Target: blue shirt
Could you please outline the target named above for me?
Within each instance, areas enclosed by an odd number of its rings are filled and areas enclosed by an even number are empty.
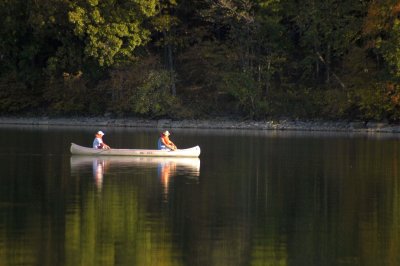
[[[93,142],[93,148],[100,149],[102,149],[101,145],[103,142],[101,138],[95,138]]]
[[[158,145],[158,150],[170,150],[170,149],[166,147],[164,143],[162,141],[160,137],[158,140],[158,144],[157,147]]]

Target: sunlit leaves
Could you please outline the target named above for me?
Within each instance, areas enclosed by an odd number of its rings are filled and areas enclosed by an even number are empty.
[[[393,22],[389,35],[387,39],[381,39],[378,46],[384,58],[388,64],[390,68],[391,74],[392,72],[396,79],[400,79],[400,20],[396,18]]]
[[[87,17],[84,9],[80,7],[76,7],[74,10],[74,11],[68,13],[70,22],[74,24],[75,26],[75,32],[78,36],[82,36],[85,32],[85,25],[88,21],[89,20],[88,17]]]
[[[72,5],[72,9],[69,13],[69,20],[75,27],[75,32],[85,43],[85,48],[84,50],[86,55],[97,60],[100,66],[109,66],[120,60],[131,60],[134,56],[135,49],[149,41],[150,31],[144,24],[146,19],[156,15],[157,11],[156,7],[157,1],[142,1],[138,0],[134,1],[126,1],[122,4],[115,1],[107,1],[101,2],[92,0],[88,1],[89,5],[85,5],[77,2]]]
[[[136,83],[129,88],[130,93],[138,88],[147,93],[134,99],[144,104],[135,111],[128,102],[121,112],[127,110],[147,114],[146,105],[151,103],[151,96],[158,97],[157,90],[150,89],[158,87],[161,79],[171,86],[169,91],[191,101],[202,101],[205,110],[231,105],[218,101],[227,95],[223,85],[230,83],[229,100],[248,114],[259,108],[255,100],[267,102],[276,101],[288,105],[284,95],[289,92],[307,90],[300,101],[307,101],[307,97],[322,88],[327,90],[344,89],[332,76],[340,77],[348,89],[353,88],[369,90],[373,84],[380,83],[382,88],[389,82],[397,83],[400,77],[400,24],[399,20],[400,4],[395,0],[368,1],[306,0],[302,1],[282,0],[123,0],[2,0],[0,6],[0,76],[12,76],[32,90],[39,100],[43,95],[43,80],[61,80],[64,72],[70,74],[83,73],[92,89],[98,89],[95,84],[108,78],[112,69],[131,66],[138,61],[144,62],[153,56],[160,62],[156,69],[149,69],[145,75],[150,80]],[[368,102],[378,101],[377,97],[357,97]],[[358,112],[367,114],[366,109],[354,102]],[[48,97],[44,103],[46,107],[53,105],[47,101],[56,98]],[[312,113],[317,113],[321,105],[309,105],[316,108]],[[124,71],[122,79],[128,79],[129,73]],[[61,102],[68,99],[56,99]],[[126,98],[118,98],[121,102]],[[169,71],[169,77],[164,71]]]

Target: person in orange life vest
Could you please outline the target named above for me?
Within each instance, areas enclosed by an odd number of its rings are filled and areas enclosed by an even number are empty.
[[[110,148],[102,139],[102,138],[104,134],[102,131],[98,131],[95,135],[95,138],[93,142],[93,148],[98,149],[110,149]]]
[[[158,141],[158,149],[161,150],[176,150],[177,148],[175,144],[169,139],[169,135],[170,135],[169,131],[164,131],[161,135]]]

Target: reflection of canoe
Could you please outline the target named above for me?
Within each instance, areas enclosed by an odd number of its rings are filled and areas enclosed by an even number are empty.
[[[96,149],[80,146],[71,142],[71,146],[70,150],[72,154],[87,155],[96,155],[129,156],[152,157],[199,157],[200,153],[200,147],[198,146],[186,149],[180,149],[173,151],[158,150],[136,149],[111,149],[107,150],[103,149]]]
[[[158,157],[149,157],[127,156],[106,156],[102,155],[98,156],[82,155],[73,155],[70,160],[71,166],[71,170],[76,171],[83,167],[90,166],[101,161],[107,163],[111,167],[141,166],[150,167],[158,167],[166,165],[176,165],[177,170],[195,176],[199,176],[200,172],[200,158],[194,158]]]

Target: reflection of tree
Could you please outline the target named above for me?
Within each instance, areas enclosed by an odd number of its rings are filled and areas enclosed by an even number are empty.
[[[65,243],[66,243],[65,265],[167,265],[181,265],[182,263],[173,258],[177,253],[173,245],[165,219],[159,216],[149,217],[149,211],[146,207],[147,202],[143,201],[151,188],[159,184],[158,175],[154,172],[155,168],[137,168],[131,167],[129,171],[125,170],[117,175],[113,175],[117,169],[110,164],[109,173],[113,184],[102,188],[101,197],[93,190],[88,190],[82,196],[81,200],[69,208],[66,215]]]
[[[326,148],[318,141],[305,141],[300,147],[292,140],[287,143],[278,142],[278,148],[270,144],[269,151],[262,158],[255,148],[234,161],[224,160],[207,161],[206,174],[200,185],[186,187],[181,178],[176,178],[181,166],[176,162],[176,169],[167,163],[162,176],[157,174],[158,162],[146,165],[133,162],[111,161],[108,170],[101,168],[108,181],[103,183],[101,194],[93,189],[92,170],[92,159],[81,168],[78,163],[71,165],[72,175],[66,174],[60,179],[64,182],[54,182],[54,174],[59,169],[49,168],[41,185],[41,199],[37,198],[27,184],[20,181],[10,182],[10,189],[6,189],[1,196],[6,199],[14,197],[25,204],[20,206],[0,205],[3,219],[0,228],[0,265],[222,265],[399,265],[400,229],[400,191],[399,150],[396,142],[356,143],[352,141],[333,143]],[[160,179],[168,185],[168,202],[161,204]],[[250,147],[261,146],[247,143]],[[23,175],[30,174],[21,169]]]
[[[333,264],[366,265],[397,265],[400,261],[398,250],[400,244],[399,229],[399,185],[397,181],[399,177],[398,165],[400,159],[397,144],[390,145],[377,141],[367,141],[360,139],[346,141],[335,139],[325,151],[322,140],[316,139],[297,146],[289,142],[287,146],[281,144],[272,157],[267,158],[267,172],[270,176],[268,193],[264,193],[262,183],[257,181],[257,192],[260,197],[257,204],[265,208],[258,208],[257,214],[259,223],[256,228],[257,232],[263,234],[253,252],[259,256],[266,255],[259,250],[286,250],[285,254],[288,261],[298,265],[324,265]],[[268,207],[263,202],[275,202]],[[263,223],[261,217],[270,218]]]
[[[160,199],[159,187],[161,183],[163,195],[167,195],[172,179],[179,170],[180,175],[199,176],[199,159],[189,160],[154,158],[116,158],[96,157],[94,162],[93,158],[75,157],[70,160],[73,174],[86,173],[89,165],[94,167],[90,168],[96,178],[105,177],[110,185],[103,185],[101,194],[97,194],[92,190],[88,188],[77,203],[69,206],[67,213],[65,235],[67,265],[183,265],[183,256],[172,238],[169,219],[163,215],[162,211],[157,209],[160,205],[153,200]],[[157,191],[158,195],[153,193]]]

